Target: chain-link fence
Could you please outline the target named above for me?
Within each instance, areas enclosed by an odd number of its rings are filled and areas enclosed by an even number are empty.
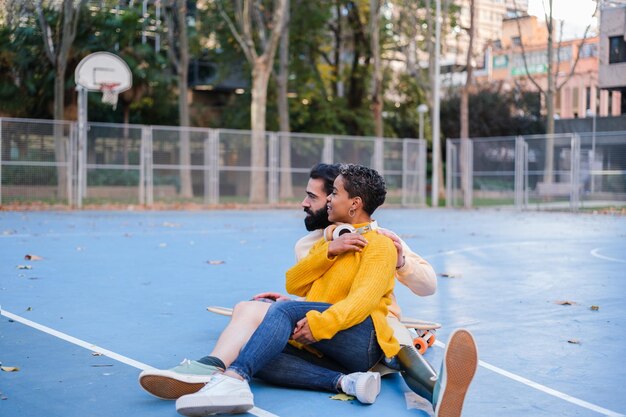
[[[600,204],[626,203],[626,132],[600,132],[596,133],[545,135],[492,138],[453,139],[447,141],[447,169],[446,200],[449,207],[461,206],[512,205],[521,209],[537,208],[566,207],[576,210],[582,207]]]
[[[388,186],[388,203],[422,207],[426,201],[426,143],[422,140],[266,132],[264,139],[265,162],[261,167],[253,164],[251,131],[157,126],[88,123],[82,134],[76,123],[21,119],[0,118],[0,203],[54,203],[81,207],[85,204],[143,204],[149,207],[162,203],[195,203],[205,205],[230,204],[248,204],[251,200],[253,179],[261,178],[266,203],[273,204],[298,202],[303,198],[310,168],[318,162],[335,163],[357,163],[378,169],[385,178]]]

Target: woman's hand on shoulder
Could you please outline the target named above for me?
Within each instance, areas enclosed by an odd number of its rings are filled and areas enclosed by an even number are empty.
[[[327,253],[329,258],[337,256],[347,252],[361,252],[368,242],[363,236],[357,233],[346,233],[329,242]]]
[[[397,252],[397,260],[396,269],[403,268],[405,261],[402,244],[400,239],[394,232],[384,229],[380,228],[376,230],[378,233],[387,237],[392,240]]]

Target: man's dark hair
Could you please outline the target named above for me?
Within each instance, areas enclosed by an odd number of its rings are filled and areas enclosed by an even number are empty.
[[[330,195],[332,193],[334,181],[339,174],[340,168],[340,164],[330,164],[320,163],[311,168],[310,174],[310,178],[315,179],[322,179],[324,182],[324,188],[326,195]]]
[[[344,186],[350,198],[358,197],[362,198],[364,210],[370,215],[381,205],[384,203],[387,192],[385,182],[382,176],[375,170],[364,166],[352,164],[343,164],[340,169],[340,174],[344,180]]]

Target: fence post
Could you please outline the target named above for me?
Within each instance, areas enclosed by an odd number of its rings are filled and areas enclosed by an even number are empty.
[[[514,205],[517,210],[521,210],[523,207],[524,182],[523,157],[523,145],[524,139],[520,136],[515,137],[515,145],[514,188]]]
[[[268,200],[270,204],[276,204],[278,200],[279,166],[279,160],[278,153],[279,149],[278,144],[278,136],[276,132],[269,132],[269,152],[268,165],[269,163],[268,172],[269,181],[268,190]]]
[[[374,169],[384,176],[384,139],[376,137],[375,141],[374,152]]]
[[[420,139],[418,146],[418,204],[422,207],[426,207],[426,188],[427,166],[427,145],[425,139]]]
[[[402,206],[408,206],[408,176],[409,178],[408,171],[408,143],[407,139],[403,139],[402,144],[402,187],[401,194],[402,192],[401,203]]]
[[[446,139],[446,190],[445,194],[446,200],[446,207],[449,208],[454,206],[452,199],[453,199],[452,190],[453,185],[452,182],[454,166],[454,159],[453,153],[455,150],[455,146],[452,144],[450,139]]]
[[[204,142],[204,159],[206,167],[204,173],[204,200],[205,204],[214,205],[218,204],[219,194],[219,170],[218,166],[219,158],[219,129],[208,129],[208,135]]]
[[[571,165],[570,172],[571,170],[570,181],[570,208],[573,212],[579,210],[580,196],[580,137],[574,132],[571,139]]]
[[[328,164],[332,164],[333,162],[334,155],[333,154],[333,138],[330,136],[324,136],[324,144],[322,158],[322,162]]]
[[[471,208],[473,200],[473,143],[467,138],[462,138],[460,141],[462,163],[461,166],[461,180],[462,184],[461,186],[463,193],[463,202],[464,208]]]
[[[68,149],[67,153],[68,169],[67,168],[68,176],[67,184],[68,196],[68,203],[70,207],[74,207],[76,200],[75,192],[77,168],[76,155],[76,149],[77,133],[76,135],[77,128],[75,123],[71,123],[70,126]]]
[[[153,171],[152,150],[152,126],[141,126],[140,174],[139,195],[140,204],[144,204],[148,207],[152,207],[154,203]]]

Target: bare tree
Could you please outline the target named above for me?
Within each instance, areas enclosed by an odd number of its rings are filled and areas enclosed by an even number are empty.
[[[243,51],[246,58],[252,67],[252,91],[251,116],[252,138],[252,164],[250,198],[250,203],[264,203],[266,198],[266,175],[264,175],[266,166],[266,142],[265,138],[267,95],[267,89],[275,55],[285,22],[285,17],[288,4],[286,0],[275,0],[272,15],[265,15],[260,2],[249,0],[237,0],[233,1],[235,9],[235,23],[228,15],[224,9],[221,0],[217,0],[220,12]],[[257,35],[253,35],[253,26],[256,27]],[[257,47],[263,52],[258,54]]]
[[[186,0],[168,0],[164,9],[164,15],[166,22],[169,47],[167,50],[168,57],[177,73],[179,94],[178,98],[179,120],[179,125],[182,127],[180,139],[180,180],[181,184],[180,195],[184,198],[192,198],[193,194],[190,165],[191,165],[191,156],[189,131],[183,128],[190,126],[189,106],[187,97],[188,83],[189,49],[188,41],[187,20],[187,11]]]
[[[49,24],[45,14],[43,0],[36,0],[34,5],[42,34],[45,54],[54,69],[54,103],[53,116],[55,120],[64,120],[65,78],[70,50],[75,38],[79,17],[79,13],[84,1],[63,0],[58,11],[58,21],[53,30]],[[63,197],[67,195],[67,169],[65,165],[67,161],[67,143],[63,136],[63,126],[56,123],[54,127],[55,147],[55,153],[56,161],[60,164],[57,168],[58,196]],[[47,7],[55,7],[52,3]]]
[[[285,23],[279,46],[279,57],[278,72],[276,76],[277,92],[277,103],[279,118],[279,126],[282,133],[280,137],[280,160],[281,164],[280,185],[280,190],[279,195],[281,199],[288,199],[294,197],[292,183],[292,176],[290,171],[291,165],[291,150],[290,137],[287,132],[290,132],[288,95],[288,85],[289,41],[289,16],[290,0],[286,0]]]
[[[583,37],[578,46],[575,60],[571,67],[569,72],[560,83],[558,82],[559,72],[559,63],[562,38],[562,24],[556,53],[557,59],[556,66],[554,60],[555,55],[554,46],[554,30],[553,7],[553,0],[548,0],[548,10],[544,10],[545,22],[547,30],[547,87],[543,88],[529,72],[524,43],[522,37],[521,26],[518,15],[516,20],[522,55],[525,71],[528,78],[535,87],[544,98],[546,107],[546,148],[544,172],[544,183],[553,183],[554,161],[554,98],[573,75],[579,60],[582,47],[586,41],[591,25],[587,25]],[[596,9],[593,14],[594,16],[600,3],[596,1]],[[517,2],[514,0],[514,6],[517,14]]]
[[[460,104],[460,128],[461,150],[460,160],[461,176],[461,184],[465,208],[471,208],[472,185],[470,182],[468,158],[469,156],[469,95],[471,87],[473,74],[473,49],[475,30],[475,0],[469,0],[470,16],[470,21],[468,30],[469,40],[466,58],[466,81],[461,91]]]

